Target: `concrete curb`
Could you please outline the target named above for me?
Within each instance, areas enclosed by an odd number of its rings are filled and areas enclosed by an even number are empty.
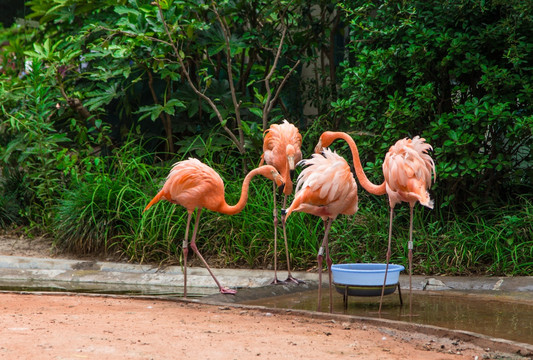
[[[103,284],[136,287],[154,286],[171,288],[183,290],[183,274],[180,266],[171,266],[160,268],[149,265],[122,263],[70,260],[64,259],[23,257],[0,255],[0,282],[29,281],[35,284],[40,281],[45,281],[49,283]],[[457,277],[435,276],[431,277],[423,276],[413,276],[413,290],[450,291],[492,291],[514,293],[527,293],[533,292],[533,276],[527,277],[483,277],[479,276]],[[213,269],[214,273],[224,286],[237,289],[262,287],[268,285],[274,277],[273,271],[267,270],[237,269]],[[195,288],[204,289],[208,293],[216,293],[218,288],[205,268],[188,267],[188,285]],[[318,274],[306,272],[292,272],[296,278],[309,282],[318,283]],[[401,289],[408,289],[408,276],[403,273],[400,277]],[[286,271],[278,271],[278,278],[283,279],[287,276]],[[323,282],[327,284],[327,276],[323,276]]]

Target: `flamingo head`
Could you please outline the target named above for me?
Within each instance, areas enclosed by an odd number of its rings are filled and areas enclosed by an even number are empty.
[[[274,181],[281,191],[283,191],[285,184],[282,177],[277,170],[273,169],[272,171],[271,169],[271,178],[270,176],[266,176],[269,178]]]
[[[330,131],[326,131],[321,134],[321,135],[317,144],[315,147],[314,152],[317,153],[322,153],[323,149],[330,146],[336,138],[335,133]]]

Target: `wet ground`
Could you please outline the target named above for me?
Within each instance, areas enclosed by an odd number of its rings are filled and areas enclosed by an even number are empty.
[[[533,300],[518,300],[516,296],[507,296],[491,291],[466,292],[462,291],[416,291],[413,295],[412,313],[410,315],[408,294],[402,294],[404,304],[400,306],[400,300],[397,292],[385,297],[382,312],[378,315],[379,297],[360,297],[350,296],[345,310],[342,294],[333,293],[333,311],[337,313],[363,317],[369,317],[402,321],[412,323],[437,326],[457,330],[471,331],[493,337],[501,338],[526,343],[533,343]],[[286,309],[313,310],[317,309],[317,290],[298,293],[243,302],[247,304]],[[327,288],[322,298],[322,311],[328,311],[329,297]]]

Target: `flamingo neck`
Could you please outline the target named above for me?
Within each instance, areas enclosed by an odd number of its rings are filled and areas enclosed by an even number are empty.
[[[386,194],[386,183],[384,182],[379,185],[374,184],[369,180],[364,172],[360,159],[358,149],[352,137],[347,134],[343,132],[337,132],[332,134],[336,137],[334,138],[339,138],[345,140],[348,144],[352,153],[353,160],[355,172],[358,179],[361,185],[364,189],[372,194],[377,195],[382,195]]]
[[[226,202],[219,208],[218,212],[229,215],[233,215],[241,212],[244,208],[247,202],[250,183],[253,177],[259,174],[263,174],[264,169],[260,167],[253,170],[248,173],[245,178],[242,185],[241,191],[241,195],[239,201],[234,205],[230,205]]]

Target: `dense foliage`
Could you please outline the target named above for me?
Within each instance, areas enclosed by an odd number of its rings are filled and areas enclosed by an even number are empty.
[[[348,131],[358,143],[369,177],[381,182],[380,168],[386,151],[400,137],[423,135],[434,148],[438,179],[431,191],[438,207],[432,211],[417,207],[415,227],[415,271],[422,273],[450,273],[527,274],[533,271],[532,203],[533,45],[531,38],[533,5],[519,1],[412,1],[394,2],[346,1],[339,5],[331,1],[224,1],[220,2],[124,0],[28,0],[24,9],[27,18],[1,30],[0,119],[0,227],[10,229],[21,224],[26,231],[53,234],[57,247],[81,253],[115,252],[134,261],[172,262],[181,255],[178,239],[184,235],[186,212],[181,208],[162,202],[145,215],[141,211],[160,186],[173,162],[192,156],[200,158],[224,177],[228,203],[236,203],[244,173],[260,161],[263,129],[285,118],[298,125],[304,137],[304,156],[308,157],[322,130],[337,129]],[[250,201],[243,213],[230,217],[204,211],[199,245],[204,254],[218,265],[264,267],[272,263],[271,185],[263,180],[253,180]],[[388,201],[361,193],[359,213],[353,218],[338,218],[331,232],[334,261],[384,261],[388,226]],[[323,229],[319,219],[295,213],[287,229],[294,266],[307,269],[315,263],[317,245]],[[398,207],[395,221],[393,262],[406,263],[407,208]],[[344,144],[332,144],[340,152]]]
[[[533,185],[533,45],[530,34],[533,28],[533,6],[522,1],[408,1],[400,2],[347,1],[342,3],[350,22],[349,57],[343,64],[343,95],[334,103],[335,115],[343,118],[345,126],[358,135],[357,139],[373,169],[381,165],[386,151],[399,138],[421,135],[433,146],[438,176],[438,183],[435,190],[441,206],[477,207],[480,203],[493,202],[497,204],[512,202],[521,194],[530,193]]]

